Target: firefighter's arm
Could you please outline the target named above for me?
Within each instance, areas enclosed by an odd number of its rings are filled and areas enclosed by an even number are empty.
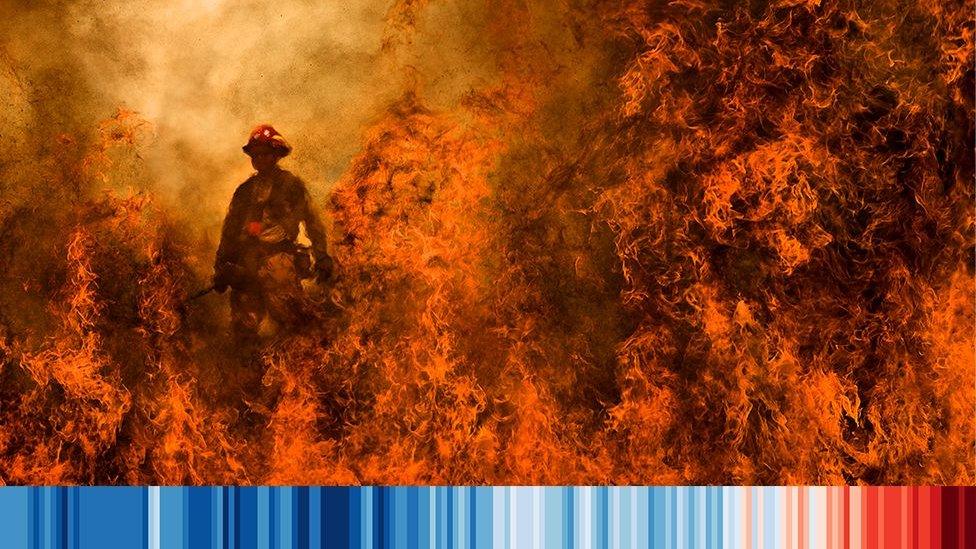
[[[235,192],[228,211],[223,223],[220,242],[217,250],[214,271],[214,285],[216,290],[221,293],[233,284],[234,273],[232,267],[237,261],[240,232],[243,225],[244,210],[242,185]]]
[[[326,229],[314,207],[306,187],[301,184],[303,221],[306,233],[311,243],[312,254],[315,260],[315,270],[320,281],[329,279],[332,274],[333,262],[328,253]]]

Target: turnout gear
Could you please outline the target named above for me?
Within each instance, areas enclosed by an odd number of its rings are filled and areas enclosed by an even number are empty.
[[[332,261],[327,252],[325,228],[311,204],[305,182],[289,172],[276,166],[254,174],[236,189],[224,222],[215,264],[214,286],[218,292],[231,288],[232,327],[237,336],[255,336],[263,319],[267,316],[280,325],[287,325],[301,320],[306,302],[301,281],[314,275],[317,280],[324,281],[323,272],[331,272]],[[253,134],[245,149],[269,145],[267,141],[285,143],[268,125],[260,128],[260,135]],[[302,225],[312,246],[305,247],[296,242]]]

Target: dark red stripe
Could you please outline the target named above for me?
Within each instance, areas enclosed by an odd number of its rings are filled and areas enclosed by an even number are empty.
[[[959,508],[957,490],[955,487],[945,487],[941,489],[941,502],[942,506],[941,521],[942,547],[954,549],[960,547],[958,536],[959,520],[958,514]]]
[[[976,527],[973,526],[976,521],[976,487],[968,487],[960,488],[962,498],[964,503],[961,507],[960,524],[963,533],[961,537],[964,542],[964,547],[976,547]]]

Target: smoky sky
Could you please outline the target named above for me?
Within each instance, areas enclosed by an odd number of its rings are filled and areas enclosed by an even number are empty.
[[[252,170],[240,149],[250,128],[259,123],[272,123],[295,147],[285,164],[308,181],[313,197],[321,203],[360,146],[363,132],[405,89],[422,89],[428,102],[449,108],[468,90],[491,79],[497,68],[482,35],[483,8],[460,2],[442,2],[415,9],[410,2],[394,4],[388,0],[360,0],[349,2],[192,0],[119,2],[83,0],[72,2],[5,2],[0,12],[6,30],[0,39],[4,132],[18,142],[0,147],[6,163],[33,156],[57,135],[68,134],[83,139],[120,108],[137,113],[150,127],[138,146],[139,177],[123,175],[114,179],[116,187],[148,185],[158,201],[189,216],[206,232],[214,232],[233,190]]]

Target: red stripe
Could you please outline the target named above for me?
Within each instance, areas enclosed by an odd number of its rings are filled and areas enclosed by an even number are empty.
[[[886,520],[888,511],[887,504],[887,496],[885,487],[876,487],[877,497],[876,504],[878,509],[877,514],[877,540],[876,544],[879,549],[894,549],[888,545],[887,524]]]
[[[930,540],[931,544],[930,547],[942,547],[941,518],[941,512],[942,508],[941,499],[940,488],[932,487],[930,490],[930,523],[931,535]]]
[[[882,526],[884,530],[885,542],[885,546],[893,548],[897,547],[901,547],[902,540],[901,521],[901,499],[898,487],[885,487],[883,491],[885,499],[885,514]]]
[[[898,524],[900,529],[900,542],[899,546],[903,549],[910,549],[910,542],[911,538],[910,529],[911,524],[910,515],[910,489],[907,487],[899,487],[897,490],[899,501],[900,516]]]
[[[928,547],[931,542],[932,536],[931,521],[932,517],[931,512],[931,489],[928,487],[919,487],[920,497],[920,505],[919,514],[921,518],[920,524],[919,543],[919,549],[924,549]]]
[[[916,549],[918,536],[919,525],[918,504],[918,486],[909,487],[908,500],[908,510],[909,532],[909,538],[906,545],[909,549]]]

